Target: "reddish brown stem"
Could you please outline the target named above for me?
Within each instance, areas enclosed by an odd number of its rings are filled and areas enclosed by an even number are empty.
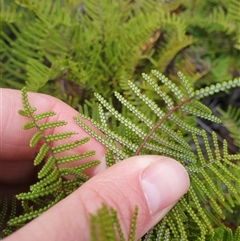
[[[160,125],[170,116],[171,116],[171,114],[180,108],[185,104],[189,102],[193,99],[193,97],[189,99],[183,99],[181,103],[178,105],[174,107],[168,112],[167,112],[165,116],[156,123],[150,131],[145,137],[144,139],[139,146],[136,152],[135,151],[135,155],[139,155],[140,153],[140,152],[148,140]]]

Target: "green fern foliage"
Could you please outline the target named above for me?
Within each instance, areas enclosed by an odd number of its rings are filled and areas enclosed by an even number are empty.
[[[82,1],[72,0],[64,1],[56,0],[51,4],[48,0],[38,1],[14,1],[2,0],[0,22],[3,27],[0,32],[0,39],[1,43],[0,58],[3,63],[3,71],[2,86],[21,89],[26,83],[29,90],[50,93],[66,101],[76,108],[78,101],[83,105],[84,99],[92,99],[94,91],[106,98],[110,97],[115,91],[123,90],[125,95],[130,91],[126,79],[139,79],[142,72],[149,73],[151,69],[156,69],[170,77],[174,77],[177,71],[182,71],[194,83],[198,86],[220,82],[226,79],[231,79],[239,75],[239,67],[238,60],[240,45],[239,18],[238,14],[239,6],[238,0],[216,1],[204,1],[199,2],[176,0],[167,1],[159,0],[138,1],[88,0]],[[109,88],[103,88],[104,84],[109,84]]]
[[[100,209],[99,209],[95,215],[90,215],[90,224],[91,222],[90,231],[90,240],[93,241],[117,241],[115,240],[124,241],[134,241],[135,239],[135,229],[137,220],[138,208],[137,206],[135,207],[130,225],[130,231],[129,238],[125,239],[119,220],[117,216],[117,211],[112,208],[107,207],[104,203]]]
[[[240,207],[239,196],[239,114],[238,109],[230,107],[226,110],[219,110],[220,115],[215,116],[209,108],[201,103],[201,99],[232,88],[240,87],[239,69],[240,29],[239,0],[206,1],[176,0],[121,1],[105,0],[57,0],[53,1],[1,0],[0,28],[0,52],[2,81],[0,86],[21,89],[26,85],[26,89],[22,89],[23,109],[18,113],[29,120],[22,128],[36,130],[29,143],[31,147],[40,149],[32,163],[39,168],[38,181],[29,188],[29,192],[17,195],[17,199],[21,202],[23,212],[21,216],[12,215],[4,233],[8,234],[37,216],[73,191],[89,178],[84,171],[100,162],[94,161],[69,168],[67,164],[93,156],[94,150],[76,154],[67,154],[69,150],[85,145],[89,139],[84,137],[77,139],[77,132],[70,130],[62,133],[57,131],[68,123],[63,120],[55,120],[56,114],[53,110],[40,113],[28,102],[27,90],[43,92],[62,99],[75,108],[81,106],[81,118],[73,117],[77,124],[100,142],[107,147],[106,162],[108,167],[132,155],[145,154],[160,154],[175,158],[186,167],[191,177],[191,187],[169,215],[147,233],[143,240],[239,240],[239,227],[234,233],[223,225],[223,219]],[[224,140],[221,144],[216,132],[208,133],[198,126],[198,118],[217,123],[222,122],[230,132],[230,136],[237,150],[235,154],[229,154],[229,144]],[[82,122],[82,118],[88,119],[106,135],[100,136]],[[0,218],[4,217],[9,210],[3,200]],[[114,224],[122,240],[120,225],[116,219]],[[115,215],[105,209],[100,215]],[[141,75],[142,72],[149,73],[151,69],[157,69],[148,74]],[[75,137],[76,141],[69,141]]]
[[[30,147],[36,147],[38,144],[39,150],[33,162],[34,166],[41,166],[38,175],[39,181],[30,186],[29,192],[23,193],[16,195],[17,200],[21,201],[23,210],[23,214],[19,216],[11,218],[8,222],[8,226],[6,230],[11,230],[11,227],[19,227],[35,218],[65,197],[75,190],[89,178],[84,172],[87,169],[99,164],[99,161],[90,161],[86,163],[72,167],[66,167],[61,165],[79,160],[83,160],[94,155],[95,151],[89,151],[79,154],[66,154],[68,151],[83,145],[89,141],[87,137],[64,143],[61,142],[70,138],[78,133],[73,131],[63,132],[57,132],[56,129],[67,124],[67,122],[62,120],[52,120],[51,118],[57,114],[53,111],[48,111],[41,113],[36,113],[36,108],[32,107],[29,103],[26,89],[24,88],[22,91],[23,110],[19,110],[19,114],[29,118],[29,121],[24,124],[23,128],[26,130],[34,128],[37,130],[30,140]],[[44,122],[45,118],[49,121]]]
[[[186,77],[182,73],[178,73],[182,83],[179,87],[170,79],[154,70],[151,75],[143,74],[144,80],[153,90],[164,105],[159,106],[157,102],[148,97],[140,87],[141,83],[128,82],[134,98],[127,99],[120,92],[115,92],[115,97],[122,105],[120,109],[116,109],[99,94],[95,95],[99,102],[97,120],[93,120],[84,114],[80,114],[81,118],[74,117],[75,122],[93,137],[107,147],[106,158],[107,166],[110,166],[132,155],[147,154],[159,154],[174,158],[184,165],[190,175],[191,183],[188,193],[184,195],[167,216],[147,233],[141,240],[161,241],[172,240],[233,240],[239,238],[239,227],[234,233],[221,223],[229,213],[234,212],[234,208],[240,206],[240,186],[239,171],[240,153],[232,154],[228,153],[228,144],[224,140],[222,145],[219,144],[217,134],[213,132],[209,135],[205,130],[201,129],[196,125],[191,125],[183,119],[193,118],[202,118],[219,124],[222,120],[212,114],[211,110],[198,100],[204,97],[234,87],[240,87],[239,78],[197,90],[194,89]],[[80,154],[65,154],[70,150],[88,143],[89,137],[80,138],[74,141],[67,140],[78,134],[74,131],[56,132],[57,128],[67,125],[66,121],[53,119],[56,114],[53,110],[37,114],[36,108],[31,106],[28,100],[27,90],[23,88],[22,92],[23,110],[19,110],[19,114],[30,120],[22,127],[27,130],[32,129],[36,130],[29,143],[31,147],[39,146],[39,151],[33,161],[33,165],[41,167],[38,173],[38,182],[30,186],[29,192],[17,194],[16,199],[21,202],[23,213],[17,216],[13,205],[9,220],[1,235],[4,237],[38,216],[75,190],[83,183],[89,179],[84,170],[98,164],[100,161],[92,161],[72,167],[67,167],[65,164],[93,156],[95,152],[90,150]],[[97,214],[91,216],[91,240],[125,240],[116,212],[104,205]],[[137,208],[136,206],[130,228],[130,235],[128,240],[134,240],[137,221]],[[84,123],[82,119],[89,119],[94,126],[104,133],[104,137],[97,134]],[[1,224],[7,213],[7,203],[2,201]],[[135,104],[140,102],[149,110],[148,115]],[[238,112],[232,109],[233,119],[237,121]]]
[[[227,110],[225,111],[221,110],[223,109],[218,109],[218,111],[221,115],[221,117],[225,127],[226,127],[230,134],[230,136],[233,140],[234,144],[239,148],[240,148],[240,138],[239,134],[240,126],[240,109],[229,106]]]
[[[6,199],[8,198],[4,198],[0,200],[0,211],[1,209],[0,216],[0,237],[1,239],[10,234],[18,229],[18,227],[10,226],[9,227],[6,223],[8,219],[9,220],[15,217],[17,212],[17,202],[15,197],[13,197],[10,202]]]
[[[238,241],[240,237],[240,228],[239,226],[235,232],[234,233],[231,229],[227,228],[225,229],[221,228],[217,228],[215,231],[215,235],[207,240],[212,241],[223,241],[225,240]]]
[[[199,99],[230,88],[240,86],[240,79],[232,80],[197,90],[194,90],[186,77],[179,72],[179,76],[182,82],[181,89],[171,80],[154,70],[152,76],[143,74],[143,78],[153,89],[165,105],[160,106],[145,94],[138,85],[130,81],[128,83],[134,97],[129,100],[116,91],[115,96],[126,110],[122,113],[116,109],[99,94],[94,94],[99,102],[100,108],[98,121],[93,120],[81,113],[79,118],[75,117],[75,121],[86,131],[109,149],[111,162],[118,162],[127,157],[140,154],[157,154],[171,157],[179,161],[188,170],[191,180],[191,185],[188,192],[162,221],[147,234],[146,240],[208,240],[215,237],[215,226],[225,228],[220,221],[225,219],[225,212],[233,212],[235,206],[240,205],[240,188],[239,170],[240,154],[229,154],[226,140],[220,147],[216,133],[207,134],[205,130],[187,123],[183,118],[202,118],[219,124],[222,120],[212,114],[211,110],[202,104]],[[89,120],[104,133],[105,137],[101,137],[82,122],[81,117]],[[137,98],[150,110],[148,116],[135,105]],[[111,129],[111,119],[115,119],[118,123],[119,128]],[[161,233],[157,239],[154,233]],[[108,129],[106,122],[110,125]],[[164,91],[167,86],[168,91]],[[153,120],[157,120],[154,124]]]

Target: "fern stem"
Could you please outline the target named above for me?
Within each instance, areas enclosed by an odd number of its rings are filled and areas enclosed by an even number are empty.
[[[181,103],[178,105],[174,107],[167,113],[166,114],[166,115],[157,122],[150,131],[145,137],[139,146],[136,152],[135,151],[135,155],[139,155],[140,153],[140,152],[145,145],[148,140],[153,134],[160,125],[169,117],[177,110],[179,109],[185,104],[191,101],[194,97],[192,97],[188,99],[183,99]]]

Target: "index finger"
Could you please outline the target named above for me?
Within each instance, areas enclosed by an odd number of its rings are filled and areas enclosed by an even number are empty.
[[[1,138],[0,145],[0,158],[1,162],[0,181],[3,182],[19,182],[19,180],[24,181],[33,171],[33,167],[32,162],[39,148],[38,146],[32,148],[28,145],[31,138],[37,129],[23,130],[22,127],[29,119],[18,114],[18,110],[23,109],[21,97],[21,92],[17,90],[7,89],[0,89],[1,104],[0,105],[1,121],[0,134]],[[79,134],[75,135],[66,140],[69,142],[78,140],[84,137],[90,137],[90,140],[85,144],[76,148],[72,152],[80,154],[86,151],[93,150],[96,152],[94,156],[84,160],[84,162],[91,160],[104,160],[105,147],[91,137],[74,122],[73,117],[74,116],[78,115],[78,112],[63,102],[56,98],[44,94],[34,93],[28,93],[29,102],[31,106],[37,108],[36,113],[41,113],[47,111],[53,111],[57,113],[55,116],[51,117],[51,120],[64,120],[68,122],[68,124],[51,130],[51,134],[69,131],[74,131]],[[105,169],[105,163],[101,162],[96,168],[92,169],[90,175],[93,175],[102,170]],[[45,119],[45,121],[49,121],[49,119]]]

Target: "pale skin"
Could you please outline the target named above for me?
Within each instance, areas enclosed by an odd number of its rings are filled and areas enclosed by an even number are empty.
[[[90,141],[86,144],[70,151],[73,153],[82,153],[83,151],[95,149],[96,153],[94,157],[88,158],[88,160],[100,160],[101,164],[88,170],[87,173],[92,178],[70,195],[34,220],[17,231],[4,239],[4,241],[25,240],[73,241],[78,240],[86,241],[90,240],[89,235],[89,213],[95,214],[103,203],[114,208],[117,212],[126,240],[129,234],[130,221],[132,217],[134,206],[138,204],[139,212],[137,221],[136,236],[136,240],[143,236],[146,232],[164,217],[167,213],[187,191],[189,186],[189,178],[187,172],[179,163],[172,159],[162,156],[135,156],[127,159],[107,169],[106,166],[104,156],[106,148],[91,137]],[[39,146],[32,148],[29,147],[29,141],[35,130],[24,131],[21,126],[27,121],[26,117],[20,116],[16,111],[22,109],[21,92],[16,90],[6,89],[0,89],[0,108],[1,123],[0,134],[1,138],[0,143],[0,182],[1,186],[0,191],[1,197],[28,191],[29,184],[35,181],[37,171],[32,162]],[[78,134],[70,138],[73,141],[81,137],[89,136],[75,123],[72,117],[78,115],[77,111],[73,109],[61,101],[53,97],[41,94],[29,93],[29,101],[31,105],[37,108],[38,113],[46,111],[53,110],[57,113],[53,120],[66,120],[69,125],[58,128],[54,131],[59,132],[75,130]]]

